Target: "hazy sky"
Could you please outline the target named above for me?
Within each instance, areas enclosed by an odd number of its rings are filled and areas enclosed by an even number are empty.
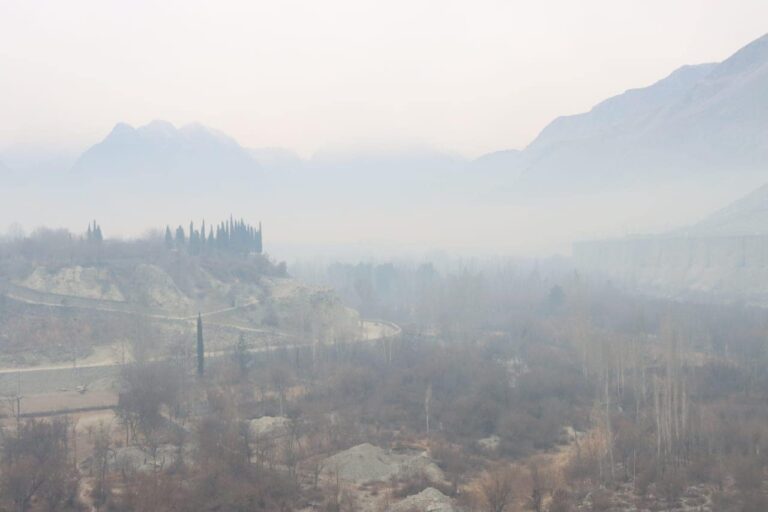
[[[20,144],[41,144],[79,149],[103,137],[118,120],[140,125],[158,117],[179,124],[198,121],[231,134],[246,146],[277,146],[293,148],[305,155],[327,146],[422,144],[471,156],[497,149],[525,146],[554,116],[583,111],[607,96],[655,81],[682,64],[720,60],[768,30],[768,3],[764,0],[537,0],[526,1],[324,0],[218,1],[0,0],[0,148]]]

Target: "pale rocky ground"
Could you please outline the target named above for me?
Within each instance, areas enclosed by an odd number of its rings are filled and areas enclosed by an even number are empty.
[[[382,491],[382,487],[389,488],[393,481],[425,478],[436,486],[447,485],[443,472],[425,452],[412,451],[402,452],[389,450],[367,443],[363,443],[326,458],[322,463],[322,477],[330,486],[338,479],[346,493],[354,498],[356,509],[362,512],[379,512],[383,511],[406,512],[447,512],[455,510],[452,500],[435,489],[429,488],[420,493],[401,499],[393,497],[390,489]]]
[[[36,269],[27,277],[18,283],[22,286],[42,292],[93,299],[117,301],[124,301],[125,297],[114,284],[108,271],[100,268],[75,266],[52,270],[41,266]]]
[[[134,273],[134,285],[136,289],[136,301],[148,307],[177,312],[182,311],[188,311],[192,301],[181,292],[168,274],[155,265],[141,264],[136,269]]]
[[[326,473],[330,474],[338,472],[339,477],[345,481],[360,484],[381,481],[387,481],[393,478],[408,478],[423,474],[432,482],[443,483],[445,479],[443,472],[425,453],[406,454],[396,453],[367,443],[363,443],[329,457],[324,462],[323,466]]]

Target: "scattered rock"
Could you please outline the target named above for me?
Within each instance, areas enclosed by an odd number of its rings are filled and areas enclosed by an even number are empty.
[[[249,425],[251,433],[254,437],[263,437],[267,436],[272,437],[280,437],[289,433],[290,423],[290,419],[285,417],[277,417],[265,416],[259,418],[250,420],[250,425]]]
[[[501,441],[500,437],[496,435],[492,435],[492,436],[478,440],[477,445],[483,450],[489,452],[493,452],[498,450]]]
[[[430,487],[417,494],[407,497],[389,508],[387,512],[455,512],[456,510],[451,499],[435,488]]]

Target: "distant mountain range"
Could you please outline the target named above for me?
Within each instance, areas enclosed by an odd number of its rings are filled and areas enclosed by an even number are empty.
[[[468,161],[454,155],[422,150],[395,153],[319,153],[309,160],[303,160],[289,150],[276,148],[246,149],[231,137],[196,123],[177,128],[167,121],[155,121],[137,128],[119,122],[105,139],[84,152],[72,166],[72,171],[81,175],[106,175],[114,178],[118,172],[139,175],[165,173],[193,177],[213,173],[217,176],[255,177],[260,173],[300,171],[310,167],[329,173],[349,175],[351,170],[379,182],[378,173],[386,175],[385,179],[412,178],[413,173],[432,173],[441,167],[452,172],[460,167],[482,183],[485,179],[518,194],[564,190],[570,192],[614,185],[620,186],[715,175],[768,171],[768,34],[751,43],[723,62],[684,66],[649,87],[633,89],[599,103],[587,113],[556,118],[523,150],[502,150]]]
[[[0,153],[0,177],[6,182],[20,183],[35,201],[78,202],[82,211],[112,209],[124,217],[136,216],[134,197],[146,204],[144,215],[150,217],[149,206],[186,213],[191,202],[220,216],[243,209],[266,211],[285,219],[302,219],[321,211],[326,214],[325,224],[351,221],[348,211],[369,210],[380,227],[400,236],[402,224],[410,224],[417,210],[424,227],[434,219],[470,227],[463,232],[496,240],[501,232],[520,245],[525,235],[548,240],[558,237],[610,236],[629,229],[658,231],[682,225],[768,181],[768,34],[742,48],[724,62],[684,66],[649,87],[633,89],[599,103],[587,113],[556,118],[523,150],[504,149],[470,160],[445,152],[421,148],[398,151],[320,151],[307,160],[284,148],[245,148],[230,136],[199,124],[178,127],[161,120],[137,128],[119,122],[103,140],[74,159]],[[723,212],[708,225],[734,226],[740,214]],[[32,201],[18,194],[14,213]],[[451,237],[459,231],[447,225],[440,236]],[[761,203],[748,197],[741,205]],[[744,211],[742,205],[727,211]],[[529,216],[537,227],[530,229]],[[370,226],[360,218],[357,224]]]

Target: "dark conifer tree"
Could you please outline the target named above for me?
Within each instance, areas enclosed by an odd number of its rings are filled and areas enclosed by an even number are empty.
[[[171,248],[173,245],[173,237],[170,229],[169,226],[166,226],[165,235],[165,243],[168,248]]]
[[[178,248],[182,248],[185,244],[185,235],[184,230],[182,226],[178,226],[176,230],[175,238],[176,244]]]
[[[204,350],[203,331],[201,315],[199,313],[197,321],[197,370],[198,376],[202,377],[204,375],[205,355]]]
[[[98,226],[95,220],[94,222],[93,239],[96,243],[100,243],[103,241],[103,237],[101,229],[99,225]]]

